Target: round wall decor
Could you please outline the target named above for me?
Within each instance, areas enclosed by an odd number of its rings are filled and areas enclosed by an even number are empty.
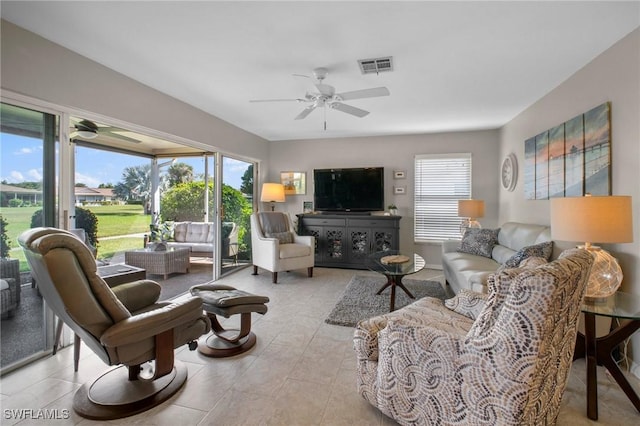
[[[514,191],[517,181],[517,159],[515,154],[511,153],[505,157],[502,163],[501,170],[501,181],[503,188],[509,191]]]

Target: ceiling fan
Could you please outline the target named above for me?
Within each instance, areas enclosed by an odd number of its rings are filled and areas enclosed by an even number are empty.
[[[368,111],[343,103],[343,101],[375,97],[386,96],[390,95],[389,90],[385,87],[381,87],[338,93],[337,94],[334,87],[323,82],[328,74],[328,70],[322,67],[313,69],[313,74],[317,81],[314,85],[315,91],[306,93],[304,98],[288,99],[273,99],[251,100],[249,102],[286,102],[293,101],[310,104],[300,112],[294,119],[298,120],[306,118],[311,112],[320,107],[325,108],[325,112],[327,107],[362,118],[370,113]],[[295,74],[295,76],[312,78],[305,75]],[[323,126],[326,131],[326,118]]]
[[[100,135],[104,135],[110,137],[133,143],[139,143],[142,141],[120,134],[120,132],[125,132],[125,130],[112,126],[98,125],[94,122],[89,120],[83,119],[80,120],[72,117],[71,120],[74,121],[71,131],[70,136],[71,139],[78,137],[82,139],[94,139]]]

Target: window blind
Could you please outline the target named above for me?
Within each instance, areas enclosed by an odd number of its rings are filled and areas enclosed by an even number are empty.
[[[414,242],[431,242],[460,238],[460,226],[462,219],[457,214],[458,200],[471,198],[471,176],[472,162],[470,153],[458,153],[454,154],[432,154],[415,156],[414,215]]]

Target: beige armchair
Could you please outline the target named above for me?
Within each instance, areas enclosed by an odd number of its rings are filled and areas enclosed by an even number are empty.
[[[119,367],[110,370],[91,383],[84,384],[74,395],[73,409],[83,417],[98,420],[116,419],[139,413],[159,404],[175,394],[185,383],[187,376],[186,366],[174,361],[174,349],[186,343],[192,349],[196,348],[196,340],[210,329],[210,322],[203,314],[202,299],[193,297],[177,303],[157,302],[158,293],[152,282],[142,279],[140,291],[135,290],[136,283],[120,287],[118,297],[96,272],[96,263],[88,247],[69,232],[53,228],[34,228],[23,233],[18,240],[24,251],[32,272],[37,277],[40,293],[54,313],[105,363]],[[135,292],[128,297],[126,291]]]
[[[272,282],[277,284],[278,272],[307,268],[308,277],[313,277],[314,257],[314,236],[297,236],[289,215],[281,212],[259,212],[251,215],[251,230],[253,274],[257,276],[259,267],[272,272]]]
[[[572,249],[562,254],[558,260],[531,269],[519,268],[504,270],[489,279],[489,295],[475,294],[477,298],[466,302],[444,303],[438,299],[426,297],[394,312],[362,321],[356,327],[354,342],[357,358],[358,391],[366,400],[402,425],[555,425],[572,361],[580,309],[593,258],[586,250]],[[467,297],[473,292],[465,293],[454,298]]]

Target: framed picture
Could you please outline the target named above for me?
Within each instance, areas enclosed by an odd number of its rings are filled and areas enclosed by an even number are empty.
[[[286,172],[281,172],[281,182],[284,187],[285,195],[301,195],[306,193],[306,172],[298,172],[288,171]]]
[[[395,170],[393,175],[394,179],[405,179],[406,177],[406,172],[403,170]]]
[[[406,186],[394,186],[394,194],[406,194]]]
[[[313,211],[313,202],[311,201],[304,201],[303,204],[303,213],[312,213]]]

